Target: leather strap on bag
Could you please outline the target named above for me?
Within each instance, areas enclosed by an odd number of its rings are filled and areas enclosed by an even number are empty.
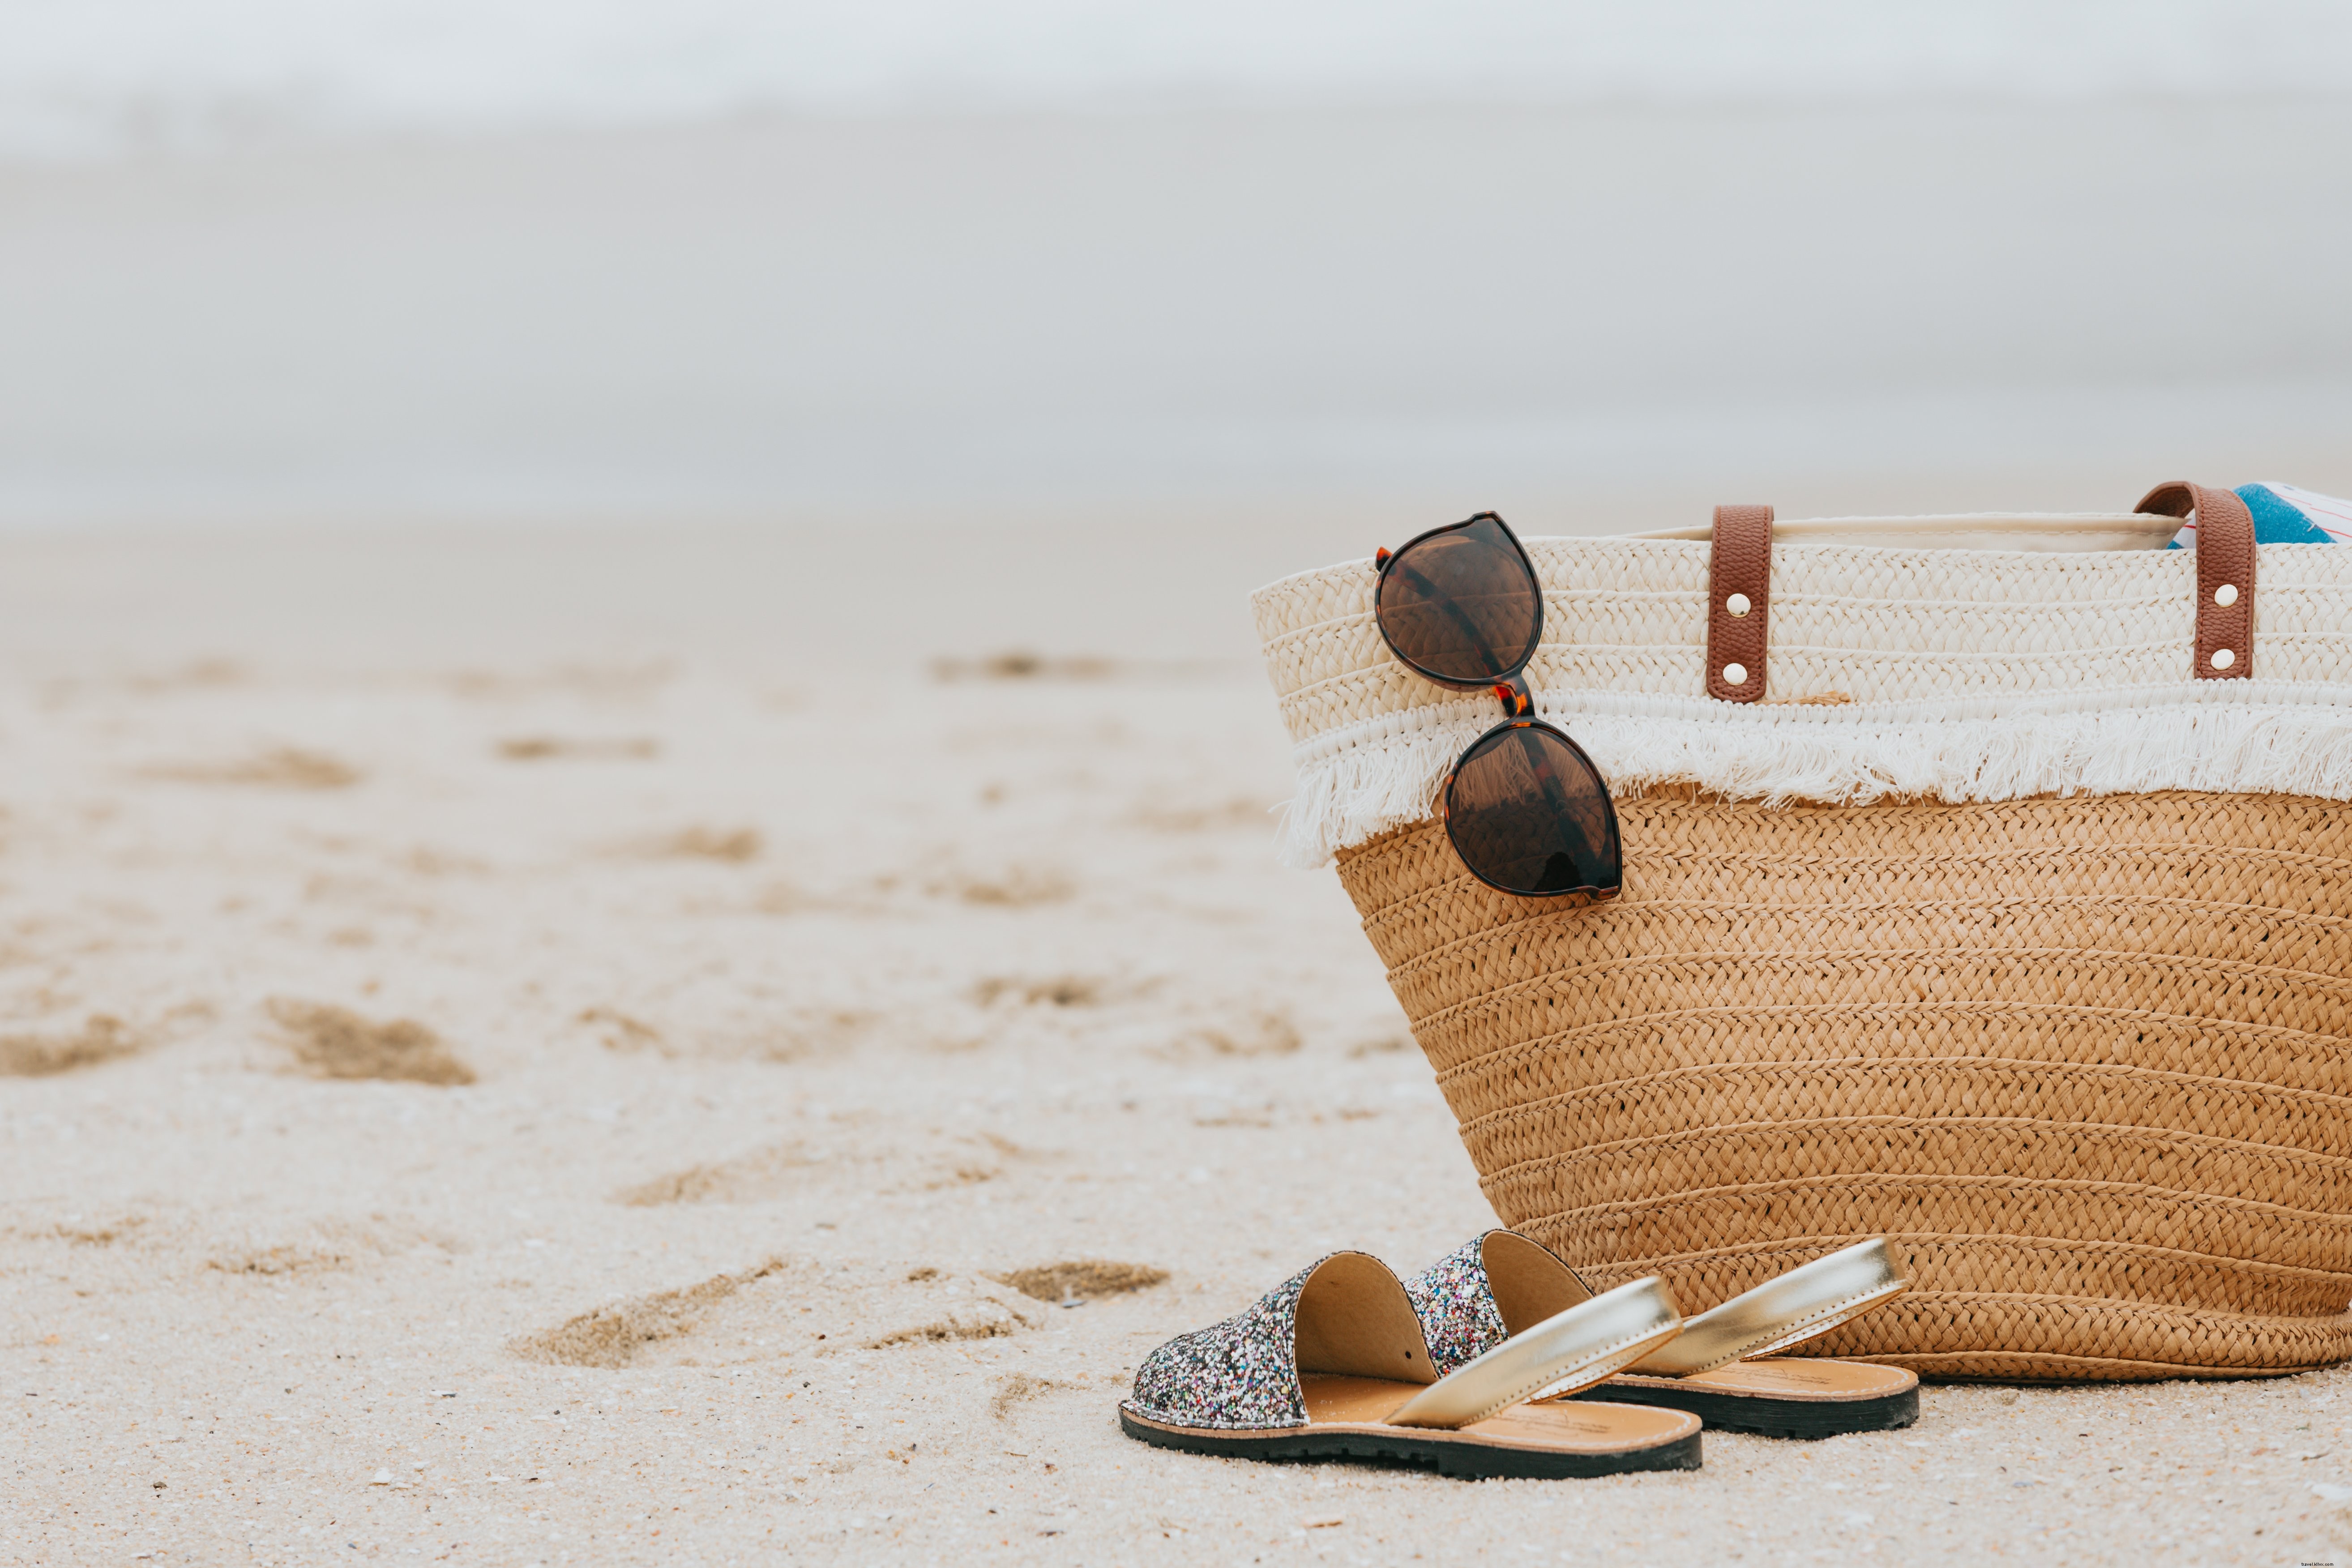
[[[1760,700],[1766,685],[1772,507],[1759,505],[1727,505],[1715,508],[1710,562],[1706,689],[1710,697],[1737,703]]]
[[[2135,511],[2179,518],[2196,514],[2197,597],[2196,637],[2193,673],[2197,679],[2243,679],[2252,673],[2253,605],[2257,552],[2252,515],[2245,502],[2231,490],[2177,481],[2158,485],[2138,502]]]

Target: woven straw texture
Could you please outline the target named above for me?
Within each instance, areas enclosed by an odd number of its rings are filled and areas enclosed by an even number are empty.
[[[1819,1342],[1820,1352],[1893,1362],[1931,1375],[2062,1380],[2289,1373],[2352,1356],[2352,809],[2307,797],[2181,793],[1999,803],[1769,807],[1679,793],[1620,799],[1626,883],[1618,900],[1583,909],[1497,894],[1469,878],[1434,820],[1341,853],[1339,869],[1451,1106],[1497,1215],[1557,1250],[1598,1287],[1659,1272],[1695,1312],[1842,1245],[1884,1234],[1915,1280],[1907,1296]]]
[[[1499,895],[1466,874],[1430,809],[1444,772],[1496,711],[1412,676],[1387,653],[1372,619],[1369,562],[1293,576],[1256,595],[1260,632],[1300,768],[1284,848],[1296,864],[1338,862],[1500,1217],[1550,1245],[1599,1285],[1660,1272],[1694,1312],[1851,1241],[1884,1234],[1916,1280],[1909,1296],[1834,1332],[1824,1352],[1894,1361],[1931,1375],[2061,1380],[2286,1373],[2352,1357],[2352,548],[2261,546],[2251,679],[2193,680],[2195,559],[2189,551],[1897,548],[1834,542],[1774,544],[1765,701],[1727,705],[1703,694],[1707,545],[1702,541],[1528,540],[1546,594],[1544,644],[1528,673],[1542,712],[1577,736],[1619,800],[1624,893],[1590,908]]]
[[[2254,790],[2352,800],[2352,549],[2306,544],[2262,546],[2252,680],[2193,680],[2195,558],[2190,551],[2032,552],[1775,544],[1765,701],[1748,706],[1710,701],[1704,689],[1707,544],[1682,540],[1537,539],[1525,542],[1547,591],[1543,643],[1528,673],[1541,714],[1570,729],[1618,790],[1692,784],[1731,798],[1854,803],[1892,797],[1985,802],[2082,791]],[[1286,821],[1284,856],[1296,865],[1328,865],[1334,852],[1421,818],[1451,763],[1495,719],[1494,704],[1418,679],[1389,656],[1372,618],[1373,566],[1360,561],[1284,579],[1253,599],[1270,676],[1296,747],[1299,786]]]

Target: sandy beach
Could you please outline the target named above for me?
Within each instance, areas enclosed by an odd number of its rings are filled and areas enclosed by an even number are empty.
[[[1124,1439],[1112,1412],[1139,1357],[1166,1337],[1227,1315],[1322,1251],[1347,1245],[1416,1268],[1490,1221],[1465,1155],[1334,876],[1277,868],[1267,812],[1286,792],[1287,750],[1246,649],[1213,645],[1186,658],[961,656],[851,679],[743,617],[696,617],[697,593],[647,599],[659,559],[726,560],[725,538],[509,536],[400,545],[411,579],[379,571],[367,545],[19,541],[5,547],[0,895],[5,901],[0,1226],[13,1462],[0,1472],[0,1560],[15,1563],[1112,1563],[2326,1562],[2352,1542],[2346,1376],[2067,1390],[1931,1386],[1915,1429],[1804,1445],[1711,1434],[1701,1473],[1595,1481],[1465,1483],[1355,1465],[1267,1466],[1168,1454]],[[139,608],[168,595],[215,608],[182,625]],[[626,633],[591,633],[600,605],[641,606]]]
[[[1805,1444],[1710,1434],[1702,1472],[1580,1482],[1461,1482],[1360,1465],[1269,1466],[1170,1454],[1123,1438],[1114,1411],[1141,1357],[1344,1247],[1416,1270],[1493,1222],[1467,1156],[1337,877],[1275,861],[1292,763],[1249,626],[1252,588],[1493,506],[1531,537],[1693,524],[1727,500],[1802,515],[2116,508],[2173,476],[2352,492],[2351,106],[2302,90],[1749,97],[1299,96],[826,114],[769,107],[660,121],[358,121],[361,130],[0,161],[0,1563],[2303,1563],[2352,1562],[2352,1376],[2073,1389],[1929,1386],[1914,1429]]]

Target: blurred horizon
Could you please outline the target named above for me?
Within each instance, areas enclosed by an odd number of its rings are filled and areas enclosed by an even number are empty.
[[[2352,494],[2352,8],[2288,1],[2025,5],[1634,4],[1110,6],[1045,0],[833,6],[520,0],[0,2],[0,533],[70,542],[154,575],[145,614],[184,616],[186,550],[156,536],[385,537],[382,544],[280,552],[325,584],[362,555],[421,595],[457,567],[421,564],[453,530],[708,537],[612,558],[856,577],[870,539],[922,565],[945,647],[1234,647],[1245,588],[1490,506],[1528,533],[1618,531],[1697,521],[1714,500],[1768,500],[1784,515],[2122,508],[2159,479],[2278,479]],[[841,637],[871,621],[872,586],[793,612]],[[1070,608],[1079,581],[1128,584],[1120,613]],[[707,605],[685,583],[661,625],[688,626]],[[737,617],[756,626],[766,602],[733,583]]]
[[[2002,100],[2048,102],[2338,96],[2352,89],[2352,13],[2326,0],[1998,0],[1960,7],[1921,0],[1797,0],[1766,8],[1729,0],[1470,0],[1440,7],[1408,0],[1211,0],[1182,7],[1119,6],[1093,0],[881,0],[856,6],[761,0],[0,0],[0,158],[50,159],[216,151],[320,140],[501,135],[520,132],[708,123],[745,115],[899,117],[967,113],[1484,103],[1641,106]]]

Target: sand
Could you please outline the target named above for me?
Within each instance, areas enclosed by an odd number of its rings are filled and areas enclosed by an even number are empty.
[[[2352,1560],[2352,1459],[2337,1376],[2082,1391],[1930,1388],[1915,1430],[1804,1446],[1715,1436],[1702,1473],[1583,1483],[1454,1483],[1408,1471],[1213,1462],[1128,1442],[1112,1414],[1139,1357],[1344,1245],[1415,1269],[1491,1222],[1465,1155],[1335,878],[1276,868],[1266,809],[1286,795],[1287,753],[1251,646],[1247,589],[1490,504],[1530,533],[1653,528],[1758,498],[1790,515],[2120,505],[2162,478],[2283,478],[2347,494],[2343,100],[2123,102],[1345,107],[793,120],[0,167],[0,1145],[1,1563],[474,1563],[2305,1562]]]
[[[670,562],[726,563],[729,540],[547,535],[283,548],[252,539],[13,542],[1,550],[0,1261],[10,1463],[0,1467],[0,1561],[14,1563],[1114,1563],[2327,1562],[2352,1547],[2352,1432],[2344,1376],[2079,1390],[1931,1387],[1916,1429],[1804,1445],[1710,1435],[1701,1473],[1583,1482],[1462,1482],[1356,1465],[1264,1466],[1159,1452],[1120,1436],[1114,1404],[1152,1345],[1233,1311],[1327,1248],[1358,1246],[1412,1269],[1490,1222],[1466,1157],[1335,878],[1276,867],[1266,809],[1286,793],[1286,755],[1261,678],[1222,630],[1183,659],[1121,661],[1109,642],[1011,660],[975,642],[933,671],[946,606],[901,658],[857,676]]]

